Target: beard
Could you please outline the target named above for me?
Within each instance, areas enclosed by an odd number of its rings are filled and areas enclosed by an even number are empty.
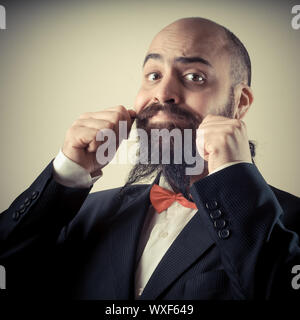
[[[186,162],[181,151],[182,158],[179,164],[174,162],[176,149],[174,146],[174,141],[171,136],[170,141],[170,161],[167,165],[161,161],[162,149],[162,144],[160,139],[157,145],[152,145],[149,138],[147,150],[149,150],[146,163],[136,163],[129,173],[125,184],[121,190],[121,194],[131,185],[145,179],[153,178],[159,174],[163,175],[166,180],[175,192],[180,192],[187,200],[192,200],[189,192],[191,179],[191,175],[186,175],[186,169],[192,166]],[[199,115],[195,114],[188,110],[183,108],[176,104],[168,103],[166,104],[152,104],[137,114],[136,121],[136,125],[137,129],[142,129],[146,131],[148,137],[150,137],[151,129],[166,129],[170,131],[173,129],[180,129],[183,138],[184,129],[192,129],[192,140],[189,146],[185,145],[184,147],[189,149],[194,158],[197,152],[196,141],[196,131],[203,119]],[[217,115],[232,118],[234,111],[234,92],[232,87],[231,89],[227,104],[221,108]],[[167,121],[157,122],[151,122],[151,119],[160,111],[164,112]],[[151,163],[151,155],[159,150],[159,163]],[[138,151],[140,153],[143,149],[140,144]]]

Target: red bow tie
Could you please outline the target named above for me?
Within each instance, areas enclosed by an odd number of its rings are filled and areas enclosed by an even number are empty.
[[[151,189],[150,194],[150,199],[153,206],[158,213],[160,213],[170,207],[173,203],[175,201],[179,202],[182,206],[184,206],[188,208],[197,209],[196,204],[193,202],[187,200],[182,194],[183,193],[175,193],[172,191],[163,188],[156,184],[154,184]]]

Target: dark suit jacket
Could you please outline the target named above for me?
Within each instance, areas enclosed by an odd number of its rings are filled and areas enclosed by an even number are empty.
[[[0,217],[0,264],[6,267],[8,296],[18,295],[23,298],[34,296],[42,298],[48,296],[62,298],[68,297],[83,299],[134,299],[134,274],[137,263],[136,254],[141,229],[150,204],[149,197],[150,185],[131,186],[123,196],[119,195],[120,188],[113,189],[89,194],[90,189],[67,188],[54,181],[51,162],[42,173],[27,190],[22,193]],[[300,252],[297,234],[300,230],[299,198],[269,186],[254,165],[242,163],[226,168],[195,183],[190,189],[198,211],[178,236],[164,256],[148,282],[140,299],[246,299],[299,298],[299,291],[292,288],[291,281],[294,276],[291,272],[293,266],[300,263]]]

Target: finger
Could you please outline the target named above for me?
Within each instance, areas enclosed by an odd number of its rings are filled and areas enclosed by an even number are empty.
[[[130,123],[132,121],[131,118],[129,111],[131,109],[127,109],[122,105],[118,105],[120,106],[113,107],[106,110],[113,111],[114,111],[122,115],[122,119],[126,120]]]
[[[83,114],[78,118],[81,119],[97,119],[101,120],[101,119],[113,122],[117,122],[121,118],[119,114],[115,111],[112,111],[106,110],[104,111],[94,112],[90,112]]]
[[[76,120],[73,124],[73,126],[78,126],[92,128],[100,130],[101,129],[105,128],[114,129],[114,123],[110,121],[102,119],[90,118],[86,119],[80,119]]]
[[[217,115],[207,114],[209,115],[205,116],[202,122],[203,123],[211,122],[216,121],[224,121],[232,119],[227,117]]]
[[[96,118],[101,118],[101,115],[109,115],[108,111],[109,112],[114,112],[119,113],[125,116],[129,121],[130,115],[129,117],[128,111],[124,106],[120,105],[115,107],[107,108],[103,110],[95,112],[87,112],[83,114],[81,114],[79,118],[81,119]]]
[[[86,148],[95,138],[98,131],[97,129],[93,128],[84,127],[80,126],[75,126],[70,129],[70,135],[74,137],[73,138],[71,141],[73,141],[73,147],[80,148]]]
[[[130,115],[131,118],[136,118],[137,112],[136,111],[132,109],[128,109],[128,111]]]
[[[229,125],[239,127],[246,125],[242,121],[235,119],[228,119],[227,117],[226,121],[224,120],[216,120],[208,121],[204,123],[202,122],[199,126],[199,128],[202,128],[212,126],[216,126]]]
[[[95,139],[94,139],[88,144],[87,151],[90,152],[96,152],[99,146],[100,145],[104,142],[100,141],[99,141]]]

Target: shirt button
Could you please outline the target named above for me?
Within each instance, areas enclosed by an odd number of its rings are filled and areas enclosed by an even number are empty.
[[[162,238],[166,238],[168,236],[168,232],[164,231],[162,231],[159,236]]]

